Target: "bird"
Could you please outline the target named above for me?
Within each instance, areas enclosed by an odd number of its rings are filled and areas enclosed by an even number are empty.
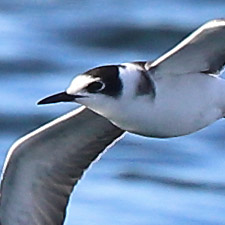
[[[204,128],[225,116],[225,81],[221,76],[225,62],[225,19],[216,19],[207,22],[201,26],[170,50],[152,61],[141,61],[96,67],[76,76],[65,91],[47,97],[38,102],[39,105],[62,102],[75,102],[82,105],[77,109],[60,117],[17,140],[10,148],[4,163],[1,177],[0,218],[0,225],[36,225],[58,225],[63,224],[66,214],[66,209],[71,192],[86,170],[93,162],[98,160],[105,151],[123,137],[124,133],[129,132],[149,137],[162,138],[168,138],[186,135]]]

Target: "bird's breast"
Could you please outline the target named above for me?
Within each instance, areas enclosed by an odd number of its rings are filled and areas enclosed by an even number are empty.
[[[117,109],[117,116],[116,116],[110,120],[119,127],[128,131],[146,136],[163,138],[180,136],[192,133],[205,127],[222,117],[223,114],[220,102],[221,97],[219,94],[220,85],[216,85],[217,81],[211,80],[209,81],[203,77],[203,80],[199,79],[199,83],[196,84],[197,81],[193,79],[182,79],[182,78],[174,81],[173,79],[160,83],[156,88],[156,95],[154,100],[152,100],[147,96],[138,97],[126,102]]]

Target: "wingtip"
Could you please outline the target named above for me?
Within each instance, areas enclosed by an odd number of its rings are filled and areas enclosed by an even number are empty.
[[[225,26],[225,18],[216,18],[218,19],[214,19],[209,21],[204,24],[203,25],[204,28],[208,28],[209,30],[209,28],[218,27]]]

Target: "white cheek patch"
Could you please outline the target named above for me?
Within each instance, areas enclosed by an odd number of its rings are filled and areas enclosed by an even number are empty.
[[[73,79],[69,87],[67,88],[66,93],[69,94],[73,95],[76,94],[84,88],[88,86],[91,83],[95,81],[99,81],[101,79],[99,78],[94,78],[90,76],[86,75],[79,75]]]

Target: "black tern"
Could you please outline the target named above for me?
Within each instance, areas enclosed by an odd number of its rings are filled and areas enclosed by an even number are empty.
[[[46,98],[40,101],[39,104],[74,101],[83,105],[78,109],[53,121],[23,137],[13,144],[6,158],[2,174],[0,208],[0,225],[6,225],[58,225],[64,222],[67,203],[74,186],[91,163],[107,148],[121,138],[123,133],[127,131],[145,136],[163,138],[180,136],[195,132],[224,117],[225,113],[225,80],[219,77],[225,63],[225,19],[217,19],[204,24],[171,50],[154,61],[124,63],[116,65],[97,67],[77,76],[65,91]]]

